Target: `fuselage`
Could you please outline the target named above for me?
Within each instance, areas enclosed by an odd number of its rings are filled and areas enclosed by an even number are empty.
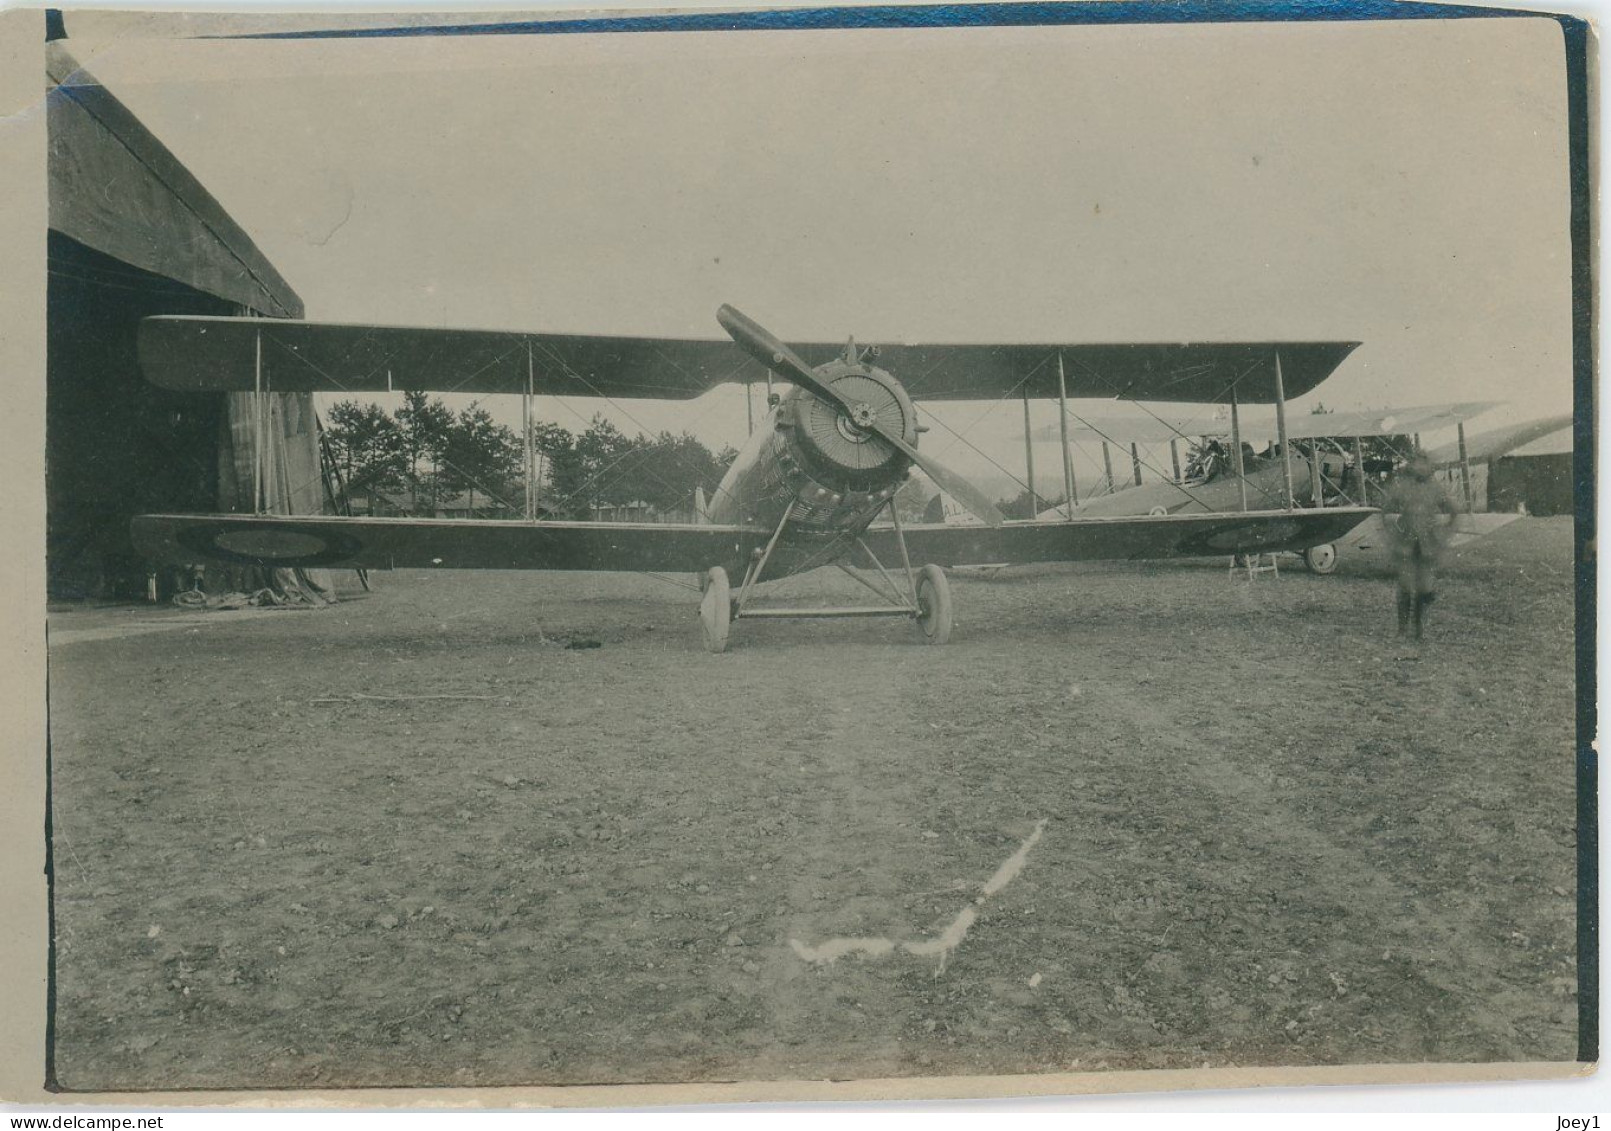
[[[1126,515],[1231,512],[1241,509],[1242,490],[1236,475],[1227,466],[1206,481],[1178,485],[1167,479],[1138,486],[1125,486],[1114,492],[1086,499],[1073,508],[1073,518],[1117,517]],[[1283,505],[1285,474],[1279,458],[1262,456],[1250,458],[1245,466],[1247,507],[1256,510],[1279,509]],[[1298,505],[1313,505],[1307,460],[1294,456],[1294,492]],[[1340,456],[1326,454],[1323,465],[1324,474],[1334,482],[1341,482],[1344,464]],[[1069,516],[1062,505],[1042,511],[1038,517],[1053,520]]]
[[[908,459],[874,434],[860,429],[837,406],[792,386],[781,395],[741,449],[710,501],[710,521],[775,529],[789,517],[764,576],[774,577],[829,562],[853,547],[855,538],[873,521],[906,479],[911,468]],[[868,364],[841,360],[819,367],[819,375],[911,445],[917,443],[916,409],[898,382],[887,373]]]

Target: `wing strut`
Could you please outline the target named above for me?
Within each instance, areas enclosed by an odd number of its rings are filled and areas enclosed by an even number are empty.
[[[528,341],[526,348],[527,372],[525,385],[522,391],[523,448],[525,489],[524,496],[524,513],[527,521],[535,521],[537,517],[537,484],[534,473],[536,468],[533,408],[534,362],[532,346]]]
[[[1058,351],[1059,403],[1059,428],[1065,491],[1065,513],[1071,521],[1074,517],[1073,509],[1078,504],[1068,430],[1067,388],[1062,350]],[[1176,480],[1179,479],[1177,466]]]
[[[1469,457],[1464,422],[1460,421],[1457,425],[1458,450],[1462,487],[1467,512],[1474,511],[1474,497]]]
[[[1231,392],[1232,456],[1234,469],[1238,484],[1240,510],[1246,512],[1248,508],[1247,487],[1239,418],[1239,398],[1234,385]]]
[[[1024,442],[1026,461],[1026,484],[1028,489],[1029,505],[1028,518],[1037,518],[1039,513],[1039,502],[1035,487],[1035,476],[1029,394],[1026,388],[1022,396],[1024,423]]]
[[[1294,476],[1289,442],[1286,427],[1286,404],[1280,354],[1278,350],[1275,355],[1275,386],[1277,425],[1283,463],[1285,495],[1285,510],[1290,511],[1294,508]]]

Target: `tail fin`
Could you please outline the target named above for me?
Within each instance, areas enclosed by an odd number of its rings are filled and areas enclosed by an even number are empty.
[[[696,486],[696,491],[694,497],[694,505],[696,522],[700,524],[710,524],[709,504],[702,487]]]

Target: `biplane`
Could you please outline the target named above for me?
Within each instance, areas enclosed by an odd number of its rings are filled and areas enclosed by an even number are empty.
[[[1080,501],[1070,489],[1061,505],[1039,513],[1041,518],[1093,519],[1100,517],[1246,512],[1291,506],[1306,508],[1370,505],[1385,495],[1385,478],[1419,448],[1421,433],[1456,428],[1460,438],[1441,467],[1462,471],[1470,511],[1469,460],[1488,457],[1488,448],[1466,450],[1465,423],[1499,406],[1497,402],[1463,402],[1394,409],[1311,413],[1288,417],[1243,419],[1236,413],[1161,414],[1123,417],[1071,414],[1068,423],[1037,431],[1032,439],[1101,446],[1103,473],[1099,481]],[[1338,546],[1326,541],[1297,550],[1312,573],[1326,575],[1336,571]],[[1151,480],[1144,479],[1142,447],[1168,444],[1169,467],[1154,467]],[[1403,449],[1366,454],[1364,439],[1402,439]],[[1114,476],[1112,448],[1129,458],[1124,480]],[[1531,438],[1539,429],[1524,427],[1504,434]]]
[[[945,567],[992,561],[1041,562],[1221,555],[1298,549],[1333,540],[1375,512],[1366,507],[1008,522],[983,492],[918,446],[923,431],[916,400],[1079,395],[1158,399],[1198,403],[1277,403],[1317,386],[1357,347],[1353,342],[1014,345],[809,343],[793,348],[732,307],[722,306],[717,319],[729,338],[684,339],[414,328],[233,317],[161,316],[142,322],[138,350],[147,379],[172,390],[251,393],[428,390],[464,393],[689,399],[723,383],[778,376],[789,386],[778,393],[694,524],[451,520],[255,514],[147,515],[133,519],[135,546],[153,561],[187,563],[211,559],[271,568],[599,570],[697,574],[701,579],[700,616],[707,648],[724,652],[734,620],[790,617],[899,617],[914,620],[929,643],[944,643],[954,623]],[[785,607],[756,599],[763,583],[830,564],[844,570],[878,596],[878,602],[848,607]],[[976,526],[901,523],[893,497],[915,467],[978,518]]]

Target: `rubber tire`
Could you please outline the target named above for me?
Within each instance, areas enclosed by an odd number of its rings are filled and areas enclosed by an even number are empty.
[[[1339,556],[1335,544],[1325,543],[1306,549],[1303,553],[1303,559],[1309,571],[1314,574],[1324,576],[1334,573],[1337,567]]]
[[[945,644],[949,639],[953,625],[952,601],[947,578],[942,568],[933,564],[927,564],[919,573],[917,587],[918,604],[920,611],[916,621],[928,644]]]
[[[719,654],[726,651],[731,627],[731,598],[729,581],[725,569],[713,566],[704,577],[703,594],[700,606],[700,618],[705,646],[710,653]]]

